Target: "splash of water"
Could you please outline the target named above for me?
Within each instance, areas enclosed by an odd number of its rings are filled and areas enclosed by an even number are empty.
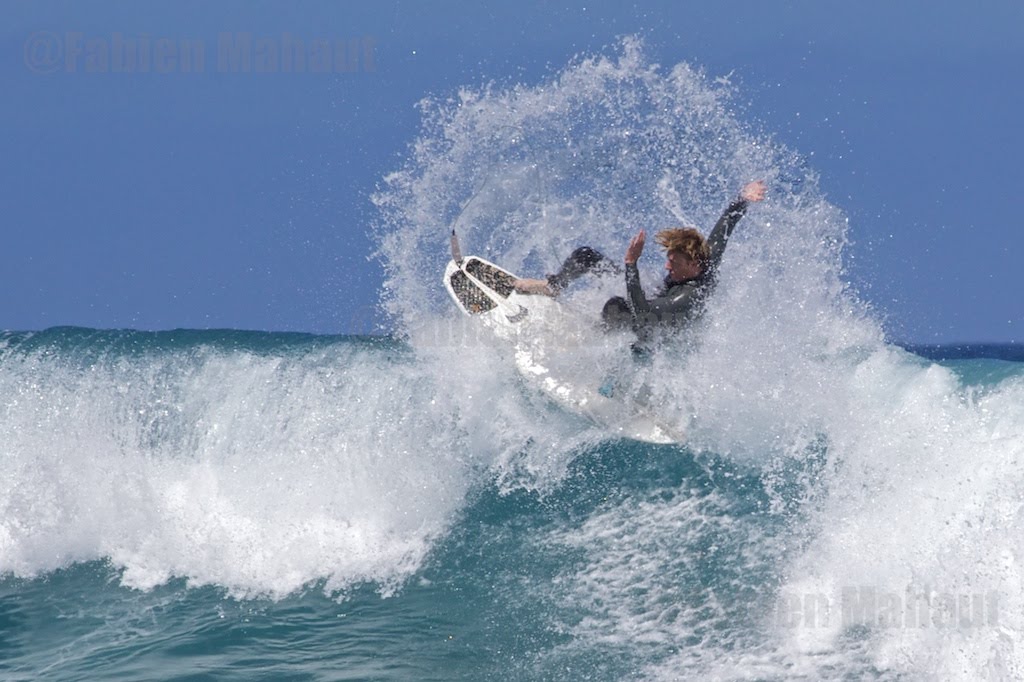
[[[377,228],[387,275],[384,305],[416,349],[424,350],[422,329],[456,319],[437,278],[446,257],[446,234],[455,226],[469,250],[529,276],[553,271],[572,248],[586,243],[618,258],[634,231],[692,223],[706,230],[738,188],[751,179],[767,180],[770,198],[749,210],[730,244],[710,311],[698,327],[667,341],[643,373],[662,416],[687,433],[687,446],[759,469],[778,510],[799,508],[798,550],[778,567],[780,604],[793,594],[813,596],[839,608],[844,588],[868,586],[883,594],[1003,595],[1000,623],[915,631],[867,622],[865,636],[840,619],[788,628],[763,614],[773,654],[760,663],[785,669],[799,659],[807,670],[871,669],[954,676],[1021,671],[1022,591],[1019,578],[1020,475],[1022,386],[1013,378],[979,393],[949,371],[887,345],[880,325],[844,281],[842,260],[848,227],[845,218],[822,194],[815,176],[798,155],[741,124],[732,111],[731,89],[683,63],[667,69],[647,62],[638,40],[626,39],[616,55],[582,58],[541,85],[462,91],[452,99],[423,101],[424,126],[407,163],[375,198],[383,214]],[[594,319],[604,297],[622,293],[620,282],[599,280],[579,286],[564,302]],[[492,375],[496,352],[481,352],[475,376]],[[525,441],[542,434],[513,419],[506,426]],[[650,254],[640,263],[648,292],[656,286]],[[541,468],[551,451],[526,453],[526,460]],[[941,641],[952,636],[960,653],[944,653]],[[802,472],[795,486],[786,478],[795,470]],[[595,572],[609,559],[596,559]]]
[[[120,570],[124,585],[146,589],[180,576],[194,585],[217,585],[237,595],[283,596],[320,581],[330,593],[367,581],[389,593],[418,567],[461,503],[474,463],[452,445],[461,438],[447,408],[436,403],[434,380],[397,352],[340,338],[312,346],[285,340],[279,348],[226,347],[208,335],[186,344],[167,343],[165,335],[119,334],[54,330],[13,344],[3,356],[0,387],[6,406],[0,428],[5,473],[0,484],[0,573],[31,577],[75,562],[107,559]]]
[[[787,405],[810,402],[828,381],[833,357],[858,356],[882,345],[881,332],[843,282],[841,258],[848,228],[842,214],[822,197],[814,175],[797,155],[744,127],[732,113],[731,89],[683,63],[668,70],[646,62],[638,40],[626,39],[618,55],[582,58],[546,83],[503,90],[460,91],[456,99],[423,101],[424,125],[405,167],[387,177],[387,188],[374,197],[383,214],[377,226],[387,276],[383,304],[417,349],[433,345],[436,325],[462,325],[439,284],[450,228],[458,229],[465,248],[528,276],[554,271],[570,250],[585,243],[619,259],[635,230],[693,223],[707,230],[746,181],[763,178],[770,186],[768,202],[753,206],[736,231],[722,268],[716,310],[697,332],[674,340],[645,375],[666,420],[691,433],[690,446],[720,452],[764,453],[766,443],[800,451],[819,437],[817,418],[798,416],[781,426],[775,416]],[[564,307],[594,324],[604,297],[623,293],[620,280],[607,278],[573,288]],[[588,364],[607,367],[620,363],[621,347],[606,344],[594,325]],[[657,255],[651,253],[640,263],[648,292],[657,287]],[[739,397],[747,413],[742,425],[732,418]]]

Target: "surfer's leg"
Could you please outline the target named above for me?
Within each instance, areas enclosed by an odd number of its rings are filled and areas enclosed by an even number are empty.
[[[619,272],[619,268],[611,261],[601,253],[589,247],[580,247],[573,251],[556,274],[548,275],[547,279],[551,289],[557,293],[575,279],[589,272]]]
[[[555,296],[557,292],[551,288],[549,281],[546,279],[537,279],[519,278],[514,281],[514,290],[519,293],[525,294]]]
[[[603,324],[607,330],[622,330],[631,329],[633,325],[633,319],[632,312],[626,300],[622,296],[617,296],[610,299],[604,304],[601,315]]]
[[[649,328],[637,322],[627,301],[623,297],[617,296],[606,301],[601,313],[604,330],[608,332],[631,330],[636,333],[637,340],[629,344],[635,361],[646,361],[649,355],[650,333]]]

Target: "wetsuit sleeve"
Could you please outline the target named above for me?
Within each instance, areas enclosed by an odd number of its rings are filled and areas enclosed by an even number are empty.
[[[643,312],[649,309],[649,304],[644,293],[640,281],[638,268],[635,263],[627,263],[625,266],[625,272],[627,295],[629,301],[630,307],[634,312],[639,311]]]
[[[745,214],[748,202],[742,199],[737,199],[729,205],[717,222],[707,240],[710,252],[709,261],[709,271],[717,269],[725,250],[728,239],[738,222]]]
[[[645,295],[640,281],[638,267],[634,264],[626,264],[625,269],[628,300],[635,319],[639,322],[646,318],[656,321],[662,321],[667,319],[671,316],[684,316],[689,315],[698,298],[698,290],[694,288],[673,287],[672,291],[674,295],[659,296],[649,300]]]

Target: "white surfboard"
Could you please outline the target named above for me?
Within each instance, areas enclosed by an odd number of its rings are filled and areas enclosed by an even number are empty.
[[[568,344],[592,341],[593,329],[588,329],[570,319],[559,303],[548,296],[520,294],[514,290],[515,275],[478,256],[461,257],[453,243],[453,260],[448,263],[444,275],[445,287],[458,307],[466,314],[474,317],[511,345],[518,371],[530,382],[563,407],[585,417],[623,437],[660,444],[681,442],[684,434],[659,422],[642,405],[602,393],[600,387],[576,384],[571,376],[557,376],[552,367],[549,344],[556,337],[563,348]]]

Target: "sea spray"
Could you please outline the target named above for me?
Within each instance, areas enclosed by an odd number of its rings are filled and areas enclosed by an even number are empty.
[[[215,584],[237,594],[282,596],[321,580],[330,592],[368,581],[389,592],[415,570],[461,504],[474,462],[456,443],[463,438],[436,382],[392,342],[355,343],[342,339],[283,345],[271,335],[226,334],[226,342],[179,343],[174,333],[157,334],[52,330],[8,346],[0,376],[0,391],[6,398],[2,437],[4,462],[2,560],[1,571],[30,576],[76,562],[107,558],[121,569],[124,584],[145,589],[179,576],[194,585]],[[81,344],[90,349],[88,355],[73,352]]]
[[[1008,606],[1021,600],[1014,535],[1019,477],[1012,470],[1021,449],[1017,378],[989,389],[981,400],[954,373],[887,344],[882,327],[848,284],[842,262],[849,226],[842,212],[821,193],[814,171],[796,154],[738,122],[730,86],[685,64],[664,67],[647,62],[637,39],[625,39],[617,55],[583,57],[541,85],[471,90],[423,101],[424,125],[405,166],[391,175],[375,199],[383,215],[376,227],[387,277],[383,302],[400,332],[457,319],[439,283],[449,230],[457,228],[465,251],[477,253],[529,277],[552,272],[572,249],[585,243],[618,259],[635,230],[694,224],[706,231],[746,181],[764,178],[769,188],[767,201],[750,207],[729,245],[709,311],[697,326],[663,339],[651,361],[632,370],[645,382],[658,417],[686,432],[685,450],[757,473],[768,496],[765,508],[785,521],[785,531],[768,532],[752,519],[739,520],[725,506],[721,512],[757,554],[771,558],[752,640],[728,632],[723,641],[742,641],[749,651],[723,667],[724,648],[692,638],[692,618],[657,626],[664,661],[645,667],[652,677],[705,673],[783,675],[786,670],[822,673],[955,675],[961,663],[978,676],[1016,669],[1017,615],[938,633],[886,628],[882,622],[816,621],[811,628],[779,621],[778,612],[796,592],[837,605],[844,589],[867,587],[884,594],[928,593],[988,598],[1003,589]],[[640,603],[626,620],[596,611],[573,629],[581,646],[641,635],[630,623],[660,618]],[[622,282],[604,278],[576,284],[562,303],[591,324],[595,348],[602,345],[596,314],[605,297],[622,294]],[[544,467],[577,441],[558,438],[522,453],[523,469],[557,477],[562,467]],[[656,590],[647,562],[622,562],[616,582],[630,593]],[[657,519],[690,511],[684,503],[659,511],[657,498],[646,512],[630,502],[636,534],[650,534]],[[571,579],[585,591],[616,559],[599,548]],[[534,422],[514,418],[503,425],[504,442],[535,443],[546,435]],[[655,291],[660,257],[651,247],[640,262],[645,290]],[[499,349],[482,355],[491,371],[506,372],[508,359]],[[672,557],[692,550],[681,537],[658,569],[671,571]],[[593,352],[609,365],[622,361],[611,346]],[[961,654],[944,655],[941,640],[955,637]],[[621,517],[599,514],[590,523],[622,524]],[[585,531],[594,538],[618,532],[609,526]],[[599,597],[576,592],[579,606]],[[586,377],[587,363],[578,360],[579,376]]]

